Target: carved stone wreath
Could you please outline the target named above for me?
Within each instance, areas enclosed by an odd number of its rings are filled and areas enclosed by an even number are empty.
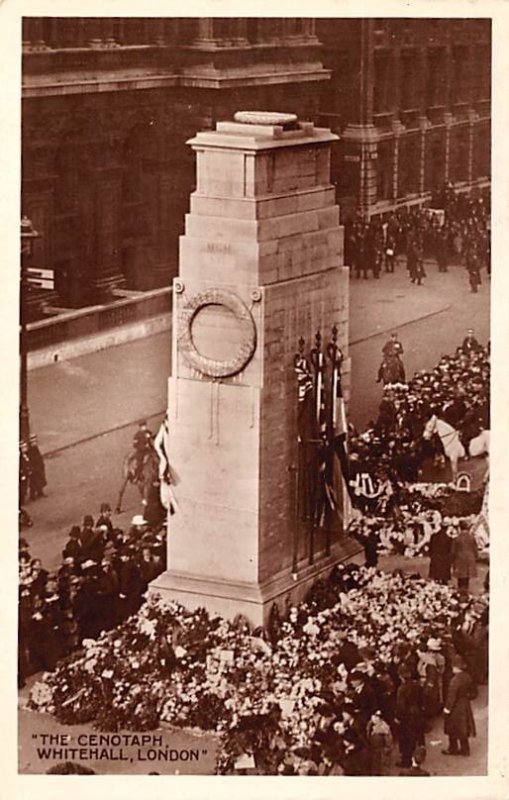
[[[210,288],[194,295],[182,305],[179,315],[178,343],[180,351],[189,365],[204,375],[215,378],[229,377],[239,373],[250,361],[256,349],[256,326],[250,310],[236,294],[230,291],[217,288]],[[204,356],[199,352],[194,343],[192,335],[192,329],[193,321],[200,310],[211,305],[217,305],[222,306],[231,311],[235,317],[240,330],[241,340],[239,348],[235,357],[225,361],[221,361]]]

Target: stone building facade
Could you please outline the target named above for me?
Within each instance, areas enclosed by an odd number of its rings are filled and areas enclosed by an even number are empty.
[[[213,130],[217,121],[230,119],[238,109],[294,112],[299,118],[328,126],[342,138],[333,155],[333,179],[344,218],[356,209],[368,217],[400,204],[425,200],[436,182],[447,179],[465,188],[489,180],[490,100],[490,23],[485,20],[244,19],[42,18],[25,18],[23,28],[22,145],[22,207],[42,235],[35,247],[34,265],[55,270],[54,305],[70,308],[108,301],[119,287],[141,291],[170,284],[178,269],[178,242],[194,181],[194,158],[185,142],[199,130]]]
[[[332,79],[324,88],[321,103],[322,121],[342,136],[336,155],[333,177],[344,218],[356,211],[367,217],[381,214],[397,207],[429,200],[434,189],[449,181],[459,190],[488,186],[490,178],[490,155],[491,23],[489,19],[373,19],[317,20],[316,32],[323,45],[322,56],[324,65],[332,71]]]

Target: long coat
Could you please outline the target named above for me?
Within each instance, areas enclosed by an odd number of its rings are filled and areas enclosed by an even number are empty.
[[[449,685],[445,707],[450,713],[444,715],[444,731],[448,736],[459,739],[465,739],[476,735],[476,729],[470,701],[470,697],[473,687],[472,679],[467,672],[462,671],[454,675]]]
[[[453,540],[451,553],[452,557],[452,564],[454,575],[458,578],[471,578],[477,576],[477,569],[476,565],[477,553],[477,548],[474,536],[469,531],[462,531],[457,538]]]
[[[432,536],[429,545],[429,553],[430,557],[429,574],[430,579],[443,582],[448,582],[451,576],[451,559],[452,541],[443,528]]]
[[[418,682],[414,680],[406,680],[398,689],[396,695],[396,704],[395,713],[399,723],[398,738],[400,742],[405,742],[411,752],[415,745],[423,740],[424,728],[424,718],[422,705],[423,701],[422,690]]]

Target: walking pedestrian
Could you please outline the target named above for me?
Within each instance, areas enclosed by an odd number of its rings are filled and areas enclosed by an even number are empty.
[[[395,269],[396,255],[396,239],[394,233],[388,232],[387,236],[385,252],[385,271],[388,273],[394,273]]]
[[[469,276],[469,281],[472,293],[478,293],[478,287],[481,283],[480,270],[480,264],[476,249],[472,247],[468,252],[466,256],[466,266]]]

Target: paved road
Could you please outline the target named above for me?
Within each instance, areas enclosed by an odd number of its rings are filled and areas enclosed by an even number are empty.
[[[167,378],[170,368],[170,336],[164,333],[33,371],[28,375],[32,426],[38,434],[42,451],[51,454],[47,459],[48,497],[27,506],[35,525],[28,533],[33,553],[52,569],[59,563],[62,544],[71,525],[79,522],[85,513],[97,513],[101,502],[115,503],[121,480],[122,460],[130,445],[136,420],[146,416],[155,431],[166,404]],[[407,372],[434,365],[443,353],[451,352],[464,335],[466,327],[473,325],[480,339],[486,341],[489,335],[489,285],[483,284],[477,296],[469,293],[464,269],[454,268],[446,275],[437,273],[435,265],[429,265],[427,282],[420,287],[411,284],[402,265],[394,275],[383,275],[379,281],[352,281],[350,286],[352,379],[351,420],[362,428],[375,413],[382,389],[375,382],[382,346],[391,330],[396,329],[404,345]],[[130,488],[125,503],[126,514],[118,519],[118,525],[127,524],[129,516],[141,510],[135,490]]]

